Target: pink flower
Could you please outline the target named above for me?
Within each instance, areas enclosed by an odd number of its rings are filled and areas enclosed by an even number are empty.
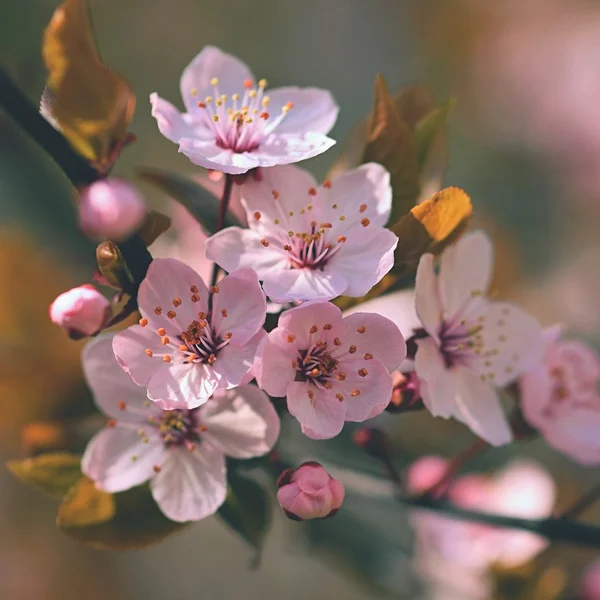
[[[212,46],[206,46],[186,68],[181,77],[181,92],[186,109],[184,115],[155,93],[151,94],[152,113],[162,134],[179,145],[179,151],[185,154],[194,164],[232,174],[242,174],[253,168],[293,163],[318,155],[330,148],[335,142],[326,136],[337,118],[338,108],[329,92],[313,88],[285,87],[265,94],[266,80],[256,81],[246,65],[234,57]]]
[[[344,500],[345,492],[343,485],[337,480],[331,477],[327,471],[318,462],[305,462],[296,469],[286,469],[279,477],[277,483],[278,488],[277,498],[284,512],[292,520],[305,520],[319,518],[327,518],[333,516],[340,508]]]
[[[250,229],[231,227],[212,236],[206,243],[207,256],[229,271],[248,265],[255,269],[263,283],[265,293],[276,302],[299,300],[330,299],[342,294],[357,297],[365,295],[393,266],[393,255],[398,239],[392,232],[384,228],[391,211],[391,191],[388,172],[378,164],[370,163],[343,174],[331,182],[326,181],[320,187],[308,172],[294,166],[279,167],[265,171],[263,181],[246,183],[243,190],[243,202],[247,212]]]
[[[513,436],[495,390],[512,382],[540,359],[542,346],[542,333],[539,324],[530,316],[518,308],[505,302],[491,302],[485,297],[492,271],[492,247],[486,235],[478,231],[466,235],[442,253],[439,274],[436,274],[433,255],[426,254],[421,257],[416,278],[416,311],[425,330],[416,340],[417,348],[415,360],[416,373],[421,381],[421,393],[424,403],[434,416],[453,417],[464,423],[483,439],[496,446],[508,443]]]
[[[58,296],[49,307],[49,315],[53,323],[66,330],[70,337],[77,339],[98,333],[107,323],[111,315],[111,307],[109,301],[95,288],[90,285],[83,285],[72,289]]]
[[[587,567],[583,574],[580,586],[580,600],[600,600],[600,561],[597,560]]]
[[[560,339],[561,331],[560,327],[552,327],[545,334],[546,347],[543,362],[525,374],[520,380],[521,406],[524,417],[532,426],[539,430],[548,444],[584,465],[600,465],[600,440],[598,436],[600,429],[600,395],[597,390],[600,377],[600,359],[594,350],[582,342]]]
[[[359,313],[343,318],[340,309],[331,303],[315,301],[287,310],[280,316],[277,328],[270,332],[260,348],[255,365],[255,373],[259,386],[272,396],[279,397],[286,396],[289,411],[300,423],[304,434],[314,439],[333,438],[340,432],[345,421],[361,422],[380,414],[389,403],[392,391],[391,371],[405,358],[406,348],[401,332],[390,320],[375,314]]]
[[[200,408],[188,410],[185,405],[165,411],[147,400],[143,388],[138,387],[119,367],[112,350],[112,335],[104,335],[87,345],[83,353],[83,366],[86,377],[99,407],[111,420],[88,444],[82,460],[82,470],[102,491],[121,492],[149,480],[152,494],[160,509],[169,519],[180,522],[202,519],[214,513],[225,500],[227,490],[225,456],[243,459],[264,455],[273,447],[279,434],[279,419],[267,396],[256,387],[248,385],[229,391],[219,390],[211,400]]]
[[[141,226],[147,215],[147,209],[144,200],[133,186],[124,180],[113,178],[99,180],[84,188],[80,195],[78,207],[79,213],[79,223],[82,230],[91,238],[100,238],[105,237],[117,241],[125,239]]]
[[[250,372],[258,344],[265,334],[262,328],[266,314],[266,301],[255,273],[249,269],[242,269],[225,277],[209,292],[201,278],[191,268],[174,259],[156,259],[151,263],[146,277],[139,288],[138,303],[142,318],[139,323],[116,335],[114,341],[114,352],[123,369],[130,375],[136,384],[147,388],[149,400],[160,401],[164,408],[185,403],[189,409],[202,405],[219,388],[229,389],[251,380]]]
[[[479,571],[499,563],[507,567],[515,567],[528,561],[546,547],[547,541],[532,533],[495,527],[478,523],[457,520],[424,510],[415,510],[411,518],[417,538],[421,560],[426,561],[433,556],[441,556],[448,562]],[[522,518],[542,519],[551,515],[557,492],[553,481],[543,469],[532,461],[514,461],[489,479],[482,475],[474,474],[458,478],[451,486],[448,493],[449,499],[456,505],[466,509]],[[443,477],[448,461],[438,457],[422,457],[410,467],[407,479],[408,488],[417,493],[423,493]]]

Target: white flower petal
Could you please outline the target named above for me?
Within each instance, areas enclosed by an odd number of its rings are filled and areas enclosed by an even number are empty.
[[[442,309],[438,285],[438,280],[435,273],[434,258],[433,254],[424,254],[420,259],[416,275],[415,298],[415,306],[416,312],[423,326],[430,335],[437,341],[439,337],[442,319]]]
[[[230,174],[241,174],[245,173],[249,170],[259,166],[263,166],[255,151],[238,153],[228,149],[224,149],[218,145],[214,139],[208,140],[197,135],[193,137],[184,138],[179,141],[179,152],[184,154],[193,163],[208,169],[218,170]]]
[[[266,335],[265,330],[261,330],[243,346],[227,345],[219,351],[216,361],[212,364],[212,369],[215,375],[220,379],[219,384],[219,388],[230,388],[235,387],[252,378],[247,376],[254,363],[259,345]]]
[[[347,281],[343,275],[332,268],[327,268],[322,271],[317,269],[303,268],[301,269],[289,269],[279,272],[276,277],[265,278],[263,282],[263,288],[268,297],[275,302],[281,303],[294,301],[327,300],[334,298],[342,294],[347,287]]]
[[[195,138],[198,134],[197,127],[189,123],[179,111],[169,102],[160,97],[155,93],[150,94],[150,100],[152,108],[151,113],[156,120],[160,133],[174,143],[178,143],[185,138]]]
[[[173,447],[169,449],[166,460],[162,465],[160,472],[156,474],[151,483],[152,495],[163,513],[170,519],[177,522],[195,521],[214,514],[225,500],[227,489],[225,459],[221,452],[207,443],[201,443],[192,453],[186,447]]]
[[[296,371],[291,362],[299,359],[297,347],[295,343],[287,341],[287,333],[284,328],[278,327],[269,333],[258,349],[253,370],[259,387],[274,397],[285,397],[288,383],[294,380]]]

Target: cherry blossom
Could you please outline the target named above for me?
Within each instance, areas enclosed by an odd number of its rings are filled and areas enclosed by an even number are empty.
[[[600,600],[600,560],[596,560],[585,569],[580,582],[579,591],[580,596],[576,596],[582,600]]]
[[[598,436],[600,429],[600,395],[597,390],[600,377],[600,359],[594,350],[583,342],[571,340],[561,340],[561,327],[554,327],[547,330],[544,335],[546,346],[543,362],[525,374],[520,380],[521,406],[524,417],[532,426],[539,430],[548,444],[584,465],[600,465],[600,440]]]
[[[102,491],[121,492],[149,480],[152,495],[163,513],[172,520],[180,522],[202,519],[214,513],[225,500],[227,489],[225,456],[244,459],[263,455],[272,449],[279,434],[279,419],[267,396],[255,386],[248,385],[232,390],[218,390],[210,401],[199,408],[189,409],[184,404],[166,411],[147,399],[143,388],[137,386],[120,368],[112,351],[113,335],[103,335],[86,346],[83,353],[83,369],[98,406],[110,419],[107,426],[94,436],[88,445],[82,460],[82,470]]]
[[[441,556],[449,563],[478,571],[487,569],[494,564],[500,564],[506,567],[515,567],[530,560],[547,546],[546,539],[531,533],[457,520],[427,511],[415,510],[411,516],[421,554],[421,559],[425,561],[432,555]],[[498,472],[491,479],[479,474],[472,474],[461,477],[454,481],[448,492],[449,500],[462,508],[521,518],[542,519],[550,516],[556,499],[556,487],[549,475],[536,462],[525,460],[514,461]],[[408,469],[407,486],[412,492],[423,493],[442,478],[446,471],[448,461],[439,457],[426,456],[417,461]]]
[[[494,446],[510,443],[512,434],[495,389],[511,383],[540,360],[542,349],[542,331],[540,325],[530,316],[517,307],[505,302],[493,302],[484,297],[490,282],[492,267],[492,248],[488,237],[480,230],[463,236],[458,242],[444,251],[441,258],[439,274],[436,274],[433,255],[427,253],[421,257],[416,278],[416,310],[424,330],[413,338],[417,348],[415,360],[416,373],[421,381],[421,396],[426,406],[434,416],[453,417],[466,424],[478,435]]]
[[[200,406],[219,388],[229,389],[250,381],[250,372],[259,342],[265,334],[262,328],[266,314],[266,300],[255,273],[249,269],[242,269],[228,275],[209,291],[200,277],[189,267],[174,259],[156,259],[151,263],[146,276],[139,289],[138,302],[142,317],[139,323],[116,335],[114,341],[114,352],[122,367],[138,385],[146,387],[149,399],[160,402],[165,409],[172,403],[193,408]]]
[[[287,516],[294,520],[306,520],[318,518],[327,518],[333,516],[342,505],[345,494],[344,486],[337,480],[330,476],[328,472],[317,462],[305,462],[296,469],[286,469],[279,477],[277,481],[278,490],[277,495],[278,501]]]
[[[124,180],[113,178],[99,180],[84,188],[80,196],[78,206],[80,227],[89,236],[93,238],[100,238],[105,237],[117,241],[125,239],[141,226],[147,214],[146,202],[133,186]]]
[[[230,227],[212,236],[206,243],[207,256],[228,271],[247,266],[256,270],[267,295],[276,302],[300,300],[331,299],[341,294],[357,297],[365,295],[393,266],[393,253],[398,241],[396,236],[384,227],[390,215],[392,196],[388,172],[378,164],[368,163],[319,186],[309,173],[295,166],[283,166],[265,171],[262,181],[244,184],[242,201],[247,211],[249,229]]]
[[[59,295],[52,303],[49,308],[49,314],[52,322],[65,330],[71,338],[77,339],[98,333],[107,323],[111,315],[111,307],[109,301],[92,285],[86,284],[70,290]]]
[[[336,142],[325,135],[333,128],[339,108],[328,91],[312,88],[283,87],[266,93],[267,82],[263,78],[257,82],[248,67],[236,58],[212,46],[206,46],[185,69],[181,77],[180,86],[186,112],[182,114],[172,104],[153,93],[150,97],[152,112],[163,135],[179,145],[179,151],[186,155],[194,164],[232,174],[242,174],[252,169],[296,162],[318,155],[330,148]]]
[[[392,391],[392,378],[390,374],[405,358],[406,348],[402,334],[390,320],[375,314],[357,313],[343,318],[339,308],[329,302],[315,301],[306,303],[286,311],[280,316],[278,324],[261,345],[255,365],[255,373],[258,385],[274,397],[287,397],[288,410],[300,423],[304,434],[314,439],[332,438],[340,432],[345,421],[363,422],[382,412],[389,402]]]

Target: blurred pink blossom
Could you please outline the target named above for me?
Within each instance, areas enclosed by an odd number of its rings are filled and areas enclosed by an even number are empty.
[[[230,227],[212,236],[206,243],[207,256],[229,271],[246,266],[257,270],[267,295],[276,302],[303,300],[330,299],[342,294],[355,297],[362,297],[392,268],[397,237],[384,227],[390,215],[392,196],[388,172],[378,164],[369,163],[318,185],[310,173],[295,166],[278,167],[264,171],[262,180],[247,182],[243,188],[243,201],[250,229]]]
[[[600,440],[598,436],[600,429],[600,395],[597,390],[600,377],[600,359],[594,350],[583,342],[571,340],[561,340],[561,327],[553,327],[545,332],[546,348],[543,363],[525,374],[520,380],[521,404],[524,417],[531,425],[540,431],[547,443],[583,465],[600,465]]]
[[[243,386],[234,390],[219,390],[211,400],[198,409],[188,409],[186,403],[166,411],[147,400],[144,388],[137,386],[121,369],[113,353],[113,335],[103,335],[86,346],[83,353],[83,369],[99,408],[111,419],[108,425],[91,439],[82,458],[82,471],[106,492],[120,492],[150,480],[152,495],[163,513],[172,520],[181,522],[201,519],[213,514],[225,500],[227,489],[225,456],[241,459],[264,455],[273,447],[279,434],[279,419],[268,397],[255,386]]]
[[[287,87],[273,90],[266,96],[265,91],[267,83],[264,79],[257,82],[248,67],[236,58],[212,46],[206,46],[185,69],[180,80],[181,93],[186,109],[185,113],[180,113],[172,104],[153,93],[150,97],[152,112],[163,135],[179,145],[179,151],[186,155],[194,164],[232,174],[242,174],[251,169],[293,163],[318,155],[330,148],[335,142],[326,135],[334,125],[339,108],[328,91],[312,88]]]
[[[287,516],[294,520],[304,520],[331,517],[338,511],[344,501],[345,491],[343,485],[337,480],[331,477],[325,469],[317,462],[305,462],[296,469],[286,469],[279,477],[277,483],[278,488],[277,497],[280,505]]]
[[[587,567],[584,572],[580,584],[580,591],[579,589],[580,596],[578,596],[579,600],[600,600],[600,561],[597,560]]]
[[[107,323],[111,315],[111,307],[109,302],[97,289],[90,285],[83,285],[65,292],[57,297],[49,307],[49,315],[53,323],[66,330],[70,337],[77,339],[98,333]]]
[[[489,238],[480,230],[465,235],[442,253],[438,274],[432,253],[421,256],[416,278],[416,311],[426,332],[416,340],[415,370],[421,382],[420,392],[424,403],[433,415],[445,418],[453,417],[464,423],[479,436],[494,446],[506,444],[512,440],[512,433],[495,389],[508,385],[539,360],[542,349],[541,327],[533,318],[517,307],[504,302],[492,302],[485,297],[492,274],[492,248]]]
[[[91,238],[108,238],[114,241],[124,240],[138,229],[146,218],[147,212],[145,201],[135,188],[125,180],[112,178],[98,180],[83,189],[80,195],[78,207],[80,228]]]
[[[544,539],[531,533],[457,520],[428,511],[415,510],[411,518],[417,539],[418,554],[421,561],[427,561],[430,557],[443,556],[451,569],[453,564],[477,571],[482,571],[497,563],[510,567],[519,565],[533,558],[548,544]],[[460,477],[451,486],[448,493],[449,500],[463,508],[522,518],[540,519],[550,516],[555,500],[556,490],[552,479],[536,462],[519,460],[511,463],[490,478],[475,474]],[[416,493],[422,493],[439,481],[444,474],[448,461],[438,457],[424,457],[414,462],[407,473],[407,486]]]
[[[343,318],[339,308],[328,302],[314,301],[286,311],[279,318],[278,327],[269,333],[259,350],[254,369],[258,385],[273,397],[287,397],[288,412],[300,422],[304,434],[314,439],[334,438],[342,429],[345,421],[361,422],[380,414],[390,401],[392,390],[392,379],[390,372],[397,368],[405,357],[406,347],[402,334],[392,322],[377,314],[357,313]]]
[[[262,328],[266,314],[266,300],[255,272],[249,269],[241,269],[224,277],[215,287],[208,290],[200,276],[188,266],[174,259],[154,259],[138,291],[138,303],[142,318],[139,323],[114,336],[114,351],[121,366],[132,378],[136,384],[147,388],[149,399],[160,403],[165,408],[185,403],[189,409],[203,405],[217,389],[229,389],[250,381],[252,377],[250,372],[259,343],[265,334]],[[212,305],[209,311],[210,294],[212,298]]]

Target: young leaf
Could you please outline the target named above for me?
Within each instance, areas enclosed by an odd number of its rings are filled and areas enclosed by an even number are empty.
[[[156,169],[141,168],[136,170],[136,175],[141,179],[155,186],[182,204],[203,227],[209,235],[216,232],[219,200],[207,190],[196,182],[176,174]],[[242,226],[238,219],[229,211],[225,220],[225,227],[234,226]]]
[[[99,490],[95,486],[94,482],[83,476],[68,492],[59,506],[57,517],[57,525],[62,528],[85,527],[101,524],[111,520],[114,516],[116,508],[113,495]]]
[[[94,40],[86,0],[64,0],[56,10],[45,32],[42,48],[43,58],[49,73],[48,85],[53,95],[52,116],[57,122],[62,132],[72,145],[86,158],[104,168],[111,164],[115,147],[124,142],[127,135],[127,128],[133,116],[135,105],[135,97],[127,81],[101,62]]]
[[[80,456],[66,452],[42,454],[36,457],[23,460],[7,461],[6,468],[17,477],[26,483],[30,484],[58,498],[62,498],[81,477]]]
[[[374,101],[374,107],[367,126],[366,145],[360,162],[364,163],[372,161],[380,163],[390,172],[393,195],[392,213],[390,219],[394,223],[400,216],[406,214],[414,204],[419,194],[419,170],[417,161],[415,141],[413,133],[408,125],[400,119],[394,100],[383,76],[379,74],[375,82]]]
[[[449,187],[435,194],[429,199],[416,206],[393,226],[392,230],[399,238],[399,242],[395,252],[395,263],[391,273],[401,278],[413,275],[421,255],[428,252],[438,254],[463,231],[472,215],[472,204],[470,199],[464,191],[455,187]]]
[[[162,541],[165,537],[182,529],[187,524],[173,522],[166,518],[161,512],[151,496],[148,486],[139,486],[128,491],[110,496],[114,504],[114,511],[112,517],[102,522],[98,520],[89,524],[79,523],[61,518],[61,510],[57,522],[58,526],[70,537],[79,542],[98,549],[111,550],[124,550],[144,548]],[[108,507],[108,501],[97,498],[95,502],[107,511]],[[89,487],[85,486],[84,492],[90,492]],[[101,512],[96,514],[97,519],[102,516]],[[104,517],[109,513],[104,512]]]
[[[151,210],[145,222],[137,233],[141,238],[147,247],[151,245],[156,239],[170,228],[171,224],[171,218],[155,210]]]
[[[443,133],[446,124],[455,106],[455,101],[451,99],[445,103],[436,108],[420,119],[416,125],[415,132],[415,140],[416,144],[417,158],[420,170],[424,169],[434,144],[439,135]]]
[[[231,470],[228,476],[229,488],[226,500],[217,513],[224,523],[239,534],[248,544],[256,550],[258,560],[264,538],[271,521],[271,508],[268,496],[260,485],[253,481],[240,476]]]

